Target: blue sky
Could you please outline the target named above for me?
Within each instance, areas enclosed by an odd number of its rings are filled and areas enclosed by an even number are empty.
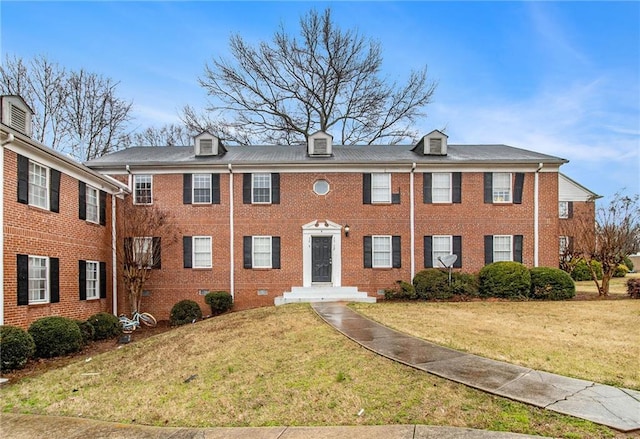
[[[84,68],[119,81],[119,96],[133,101],[135,122],[142,128],[178,122],[178,111],[186,104],[203,109],[208,98],[197,82],[210,58],[228,55],[228,36],[237,32],[249,41],[268,40],[280,24],[295,30],[299,17],[311,8],[331,7],[336,21],[344,28],[353,28],[381,43],[384,59],[383,67],[389,79],[403,81],[412,69],[428,65],[430,77],[439,83],[432,104],[427,108],[428,116],[415,127],[425,134],[435,128],[446,128],[450,143],[502,143],[570,159],[561,171],[606,198],[625,187],[627,193],[640,193],[640,2],[314,2],[223,2],[207,1],[185,2],[94,2],[16,2],[3,0],[0,4],[2,60],[7,53],[29,59],[40,53],[68,68]]]

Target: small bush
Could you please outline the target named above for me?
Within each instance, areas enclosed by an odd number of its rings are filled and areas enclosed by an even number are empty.
[[[202,312],[199,305],[195,301],[186,299],[181,301],[180,301],[173,306],[170,313],[170,323],[174,326],[178,326],[191,323],[202,318]]]
[[[593,280],[592,276],[586,261],[579,259],[575,264],[571,273],[571,277],[576,281],[588,281]],[[602,265],[599,261],[592,260],[591,263],[596,273],[597,279],[602,279],[603,274],[602,269]]]
[[[528,296],[531,288],[531,276],[529,270],[521,263],[509,261],[502,261],[489,264],[482,268],[479,274],[480,290],[480,295],[484,297],[494,297],[512,299],[520,299]]]
[[[633,272],[634,270],[634,265],[632,260],[631,260],[628,256],[624,258],[624,265],[628,268],[628,272]]]
[[[91,323],[87,321],[75,320],[75,321],[79,328],[81,332],[82,337],[83,345],[87,345],[95,339],[95,329]]]
[[[634,299],[640,299],[640,278],[632,278],[627,281],[627,291],[630,297]]]
[[[32,323],[28,330],[29,333],[33,338],[35,345],[35,356],[42,358],[47,358],[65,355],[69,353],[76,352],[82,348],[82,335],[79,327],[73,319],[57,316],[52,316],[39,319]]]
[[[468,298],[477,297],[479,294],[479,283],[478,276],[473,274],[457,272],[453,272],[451,284],[449,288],[452,294],[464,298]]]
[[[575,283],[567,273],[562,270],[556,268],[542,267],[538,267],[530,269],[531,279],[531,283],[530,298],[537,300],[566,300],[575,297]]]
[[[625,277],[629,271],[627,265],[623,264],[619,264],[614,272],[613,277],[618,278]]]
[[[94,340],[100,340],[113,338],[121,334],[121,326],[118,317],[106,312],[100,312],[92,316],[87,320],[94,328]]]
[[[205,301],[211,308],[212,315],[218,315],[228,311],[232,308],[233,304],[233,298],[228,292],[224,291],[209,292],[205,297]]]
[[[14,326],[4,325],[0,327],[0,370],[3,372],[22,368],[35,353],[35,344],[31,335],[27,331]]]
[[[396,287],[392,288],[385,289],[385,300],[415,300],[417,297],[416,293],[415,288],[412,284],[405,281],[396,281]]]
[[[419,299],[427,300],[442,299],[448,299],[452,297],[448,283],[448,274],[440,269],[434,268],[429,268],[420,271],[415,276],[413,280],[413,285],[415,288],[416,294]]]

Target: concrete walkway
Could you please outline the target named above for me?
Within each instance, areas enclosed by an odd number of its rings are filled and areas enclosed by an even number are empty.
[[[640,429],[640,392],[552,374],[489,359],[445,348],[396,331],[372,321],[348,308],[343,302],[312,303],[313,308],[323,320],[351,339],[378,354],[420,370],[500,396],[602,424],[624,432]]]

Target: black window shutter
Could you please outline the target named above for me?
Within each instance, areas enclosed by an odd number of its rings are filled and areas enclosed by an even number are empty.
[[[17,305],[20,306],[24,305],[28,305],[29,301],[28,286],[28,255],[17,254]]]
[[[243,263],[245,264],[242,266],[246,269],[252,268],[252,236],[243,236]]]
[[[432,240],[432,236],[424,236],[424,268],[432,268],[433,266]]]
[[[271,176],[271,203],[274,204],[280,204],[280,174],[278,173],[272,173]]]
[[[363,241],[363,250],[364,268],[372,268],[372,237],[370,236],[364,236]]]
[[[191,204],[192,202],[192,174],[183,174],[183,204]]]
[[[490,172],[485,172],[484,175],[484,203],[487,203],[492,204],[493,202],[493,191],[492,186],[493,174]]]
[[[106,192],[101,190],[100,192],[99,190],[99,223],[104,226],[106,223]]]
[[[363,176],[363,204],[371,204],[371,174],[369,173],[364,173]]]
[[[106,263],[104,262],[99,262],[99,281],[100,287],[99,296],[102,300],[103,299],[107,297],[107,276]]]
[[[243,204],[251,204],[252,202],[251,196],[252,174],[243,174]]]
[[[513,258],[515,262],[519,262],[522,263],[523,261],[523,235],[514,235],[513,238]]]
[[[61,175],[60,171],[51,168],[50,173],[50,211],[57,213],[59,212],[59,199],[60,185]]]
[[[485,261],[485,265],[493,262],[493,236],[491,235],[485,235],[484,238]]]
[[[272,268],[277,269],[281,269],[281,238],[274,236],[272,239]]]
[[[153,237],[152,240],[152,247],[153,263],[152,268],[155,269],[161,269],[161,238],[159,237]]]
[[[130,237],[125,237],[124,240],[123,246],[124,252],[124,269],[128,268],[128,262],[133,262],[134,255],[133,254],[133,239]]]
[[[50,284],[50,303],[57,303],[60,301],[59,280],[59,258],[49,258]]]
[[[462,172],[453,172],[452,175],[452,202],[457,204],[461,203],[461,186]]]
[[[574,202],[570,201],[568,203],[568,218],[572,218],[573,216],[573,203]]]
[[[428,204],[432,203],[432,173],[423,173],[423,202],[424,204]]]
[[[457,255],[457,258],[453,266],[455,268],[462,268],[462,237],[458,235],[452,237],[452,252]]]
[[[569,252],[573,252],[574,240],[574,238],[572,237],[567,237],[568,241],[568,248]]]
[[[78,264],[79,268],[78,278],[79,292],[79,300],[86,300],[86,265],[86,261],[80,259]]]
[[[392,236],[392,264],[393,268],[401,268],[401,236]]]
[[[183,268],[192,268],[192,236],[183,236]]]
[[[78,204],[79,220],[86,220],[86,185],[83,181],[78,181],[78,192],[79,196],[78,200]]]
[[[211,177],[212,202],[212,204],[220,204],[220,174],[212,174]]]
[[[515,204],[521,204],[522,202],[523,189],[524,179],[524,173],[516,173],[515,176],[514,199],[513,197],[514,203]]]
[[[18,177],[18,183],[17,194],[18,202],[24,204],[28,204],[29,200],[29,159],[21,155],[17,155]],[[28,302],[24,304],[28,304]]]

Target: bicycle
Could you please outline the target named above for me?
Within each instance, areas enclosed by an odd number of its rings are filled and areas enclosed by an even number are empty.
[[[141,312],[135,311],[130,319],[124,314],[119,315],[119,322],[122,327],[124,333],[130,333],[134,331],[140,327],[140,322],[150,327],[154,327],[157,325],[157,321],[154,316],[146,312]]]

